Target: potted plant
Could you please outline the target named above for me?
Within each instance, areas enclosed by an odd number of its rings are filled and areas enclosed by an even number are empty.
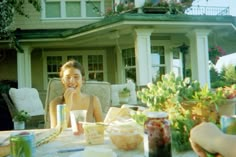
[[[208,55],[209,53],[209,59],[213,64],[217,64],[216,63],[220,57],[226,55],[226,52],[222,49],[223,48],[219,46],[216,46],[209,48]]]
[[[221,103],[222,104],[219,108],[219,113],[222,115],[234,115],[235,113],[236,96],[236,84],[233,84],[229,86],[219,87],[217,88],[215,92],[219,95],[222,95],[224,98]]]
[[[14,117],[13,120],[14,125],[14,129],[18,130],[19,129],[25,129],[25,124],[31,117],[28,112],[27,112],[23,110],[22,110],[18,112],[17,112]]]
[[[143,12],[148,13],[155,13],[166,14],[164,13],[171,14],[184,14],[185,10],[191,6],[193,1],[194,0],[182,0],[181,2],[177,2],[173,0],[165,1],[166,0],[161,0],[157,2],[155,0],[155,2],[150,0],[146,0],[143,7]]]
[[[163,2],[161,1],[157,3],[154,3],[150,0],[146,0],[143,7],[143,12],[148,13],[157,13],[164,14],[168,12],[169,10],[169,3],[165,1]]]
[[[119,92],[119,101],[121,104],[126,103],[128,103],[130,95],[130,90],[126,87],[124,88],[120,91]]]
[[[170,73],[162,76],[162,80],[155,83],[151,83],[146,86],[148,87],[136,92],[139,99],[152,111],[164,111],[168,113],[171,122],[172,136],[172,145],[176,151],[184,151],[192,148],[191,147],[189,141],[189,134],[192,127],[202,121],[210,121],[214,123],[219,123],[219,119],[218,108],[221,104],[220,102],[224,99],[223,95],[210,90],[207,86],[201,87],[199,82],[191,80],[188,78],[183,79],[174,75],[174,73]],[[132,116],[140,125],[145,119],[145,113],[137,113]]]

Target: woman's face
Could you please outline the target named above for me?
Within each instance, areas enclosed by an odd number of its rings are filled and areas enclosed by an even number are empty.
[[[63,71],[62,82],[64,84],[65,88],[81,88],[82,84],[82,75],[80,70],[72,67],[73,68],[66,68],[64,72]]]

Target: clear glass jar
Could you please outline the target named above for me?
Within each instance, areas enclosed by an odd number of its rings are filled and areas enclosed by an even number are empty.
[[[145,121],[144,126],[144,153],[145,157],[170,157],[172,156],[171,147],[171,135],[170,122],[168,119],[168,114],[165,112],[147,112],[146,116],[147,116],[148,119]]]

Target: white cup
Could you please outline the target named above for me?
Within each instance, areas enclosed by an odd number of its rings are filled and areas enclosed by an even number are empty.
[[[87,110],[72,110],[74,111],[70,111],[70,117],[72,130],[74,135],[79,135],[83,134],[84,130],[83,132],[83,122],[86,122],[87,112]]]

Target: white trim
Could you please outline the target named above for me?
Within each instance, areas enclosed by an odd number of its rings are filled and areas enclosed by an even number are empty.
[[[86,17],[86,2],[87,1],[83,0],[81,2],[81,17],[84,17],[82,18]],[[82,8],[82,6],[83,6],[83,7]]]
[[[31,88],[30,87],[32,86],[32,82],[31,67],[31,48],[27,46],[23,46],[24,53],[17,52],[17,72],[18,84],[18,88],[27,87]]]
[[[24,87],[25,82],[24,75],[25,77],[24,64],[24,53],[17,52],[17,72],[18,84],[18,88]]]
[[[45,6],[46,8],[45,4],[45,0],[41,0],[41,19],[47,18],[44,16],[46,15],[46,11]]]
[[[60,15],[62,15],[58,18],[66,18],[66,6],[65,1],[62,0],[60,4],[60,8],[61,10]],[[47,17],[46,16],[46,18],[47,18]]]
[[[48,82],[47,77],[47,73],[45,71],[47,68],[47,63],[45,57],[46,59],[46,51],[45,53],[43,48],[42,50],[42,54],[43,62],[43,85],[44,89],[48,90],[47,89],[47,86]]]

